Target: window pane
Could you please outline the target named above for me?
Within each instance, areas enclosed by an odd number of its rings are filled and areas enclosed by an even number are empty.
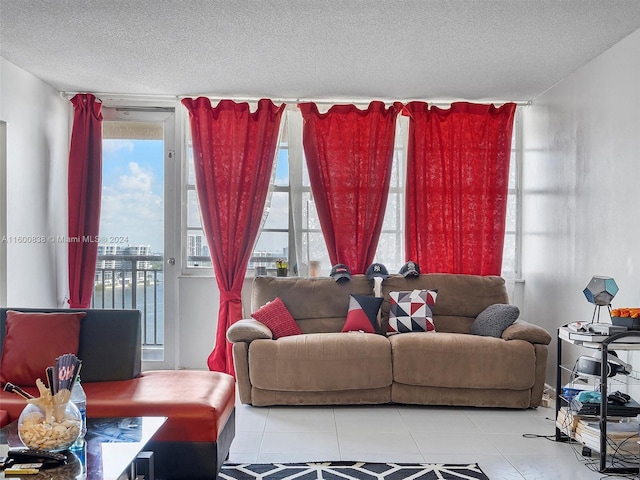
[[[307,165],[306,160],[303,153],[302,170],[302,185],[305,187],[310,187],[310,183]]]
[[[271,202],[268,208],[268,215],[263,228],[266,229],[288,229],[289,221],[289,196],[288,192],[273,192],[271,196]]]
[[[515,274],[516,257],[515,256],[515,247],[516,239],[515,234],[506,234],[505,236],[503,253],[502,276],[506,278],[513,278]]]
[[[508,189],[515,189],[517,186],[516,178],[517,179],[516,156],[516,151],[512,150],[510,157],[509,178]]]
[[[212,268],[212,261],[211,263],[209,248],[203,230],[193,230],[188,232],[187,237],[187,267],[196,268]]]
[[[320,223],[317,211],[315,205],[315,203],[312,198],[311,192],[304,192],[302,195],[303,204],[302,209],[303,226],[303,230],[310,229],[320,229]]]
[[[304,262],[307,266],[309,261],[320,261],[320,271],[318,276],[328,276],[332,266],[330,262],[328,252],[321,232],[312,232],[306,231],[303,232],[302,245],[303,258],[306,260]]]
[[[280,259],[288,261],[288,232],[272,232],[263,230],[253,252],[251,260],[249,264],[249,269],[252,269],[256,266],[265,266],[269,270],[275,272],[276,267],[275,262]]]
[[[187,153],[186,158],[188,169],[188,174],[187,185],[195,185],[195,172],[193,154],[193,150],[190,135],[188,139],[187,149],[186,147]]]
[[[188,199],[187,208],[187,226],[190,228],[201,228],[202,226],[198,200],[196,190],[188,190],[187,195]]]
[[[397,148],[396,147],[394,153],[391,178],[390,183],[391,188],[397,188],[404,187],[405,179],[404,169],[403,151]]]
[[[381,234],[376,253],[375,261],[383,264],[386,266],[390,273],[398,272],[404,262],[403,246],[404,240],[402,232],[383,232]]]
[[[383,223],[383,230],[401,231],[403,223],[402,221],[403,217],[404,203],[404,195],[399,193],[389,193]]]
[[[506,231],[515,232],[517,215],[516,196],[517,195],[513,194],[508,196],[507,202],[506,223]]]
[[[162,123],[147,123],[140,125],[135,122],[107,122],[103,126],[102,159],[102,199],[100,221],[100,235],[92,301],[92,308],[137,309],[141,311],[142,327],[143,360],[162,360],[164,344],[164,281],[163,277],[164,229],[164,144]],[[138,132],[158,132],[158,138],[150,139]]]
[[[277,186],[289,186],[289,168],[288,147],[284,144],[281,143],[280,148],[277,155],[276,161],[275,184]]]

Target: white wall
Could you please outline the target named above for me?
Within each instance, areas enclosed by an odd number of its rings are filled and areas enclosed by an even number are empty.
[[[213,348],[214,348],[220,297],[216,281],[213,277],[191,277],[183,276],[178,279],[179,297],[178,301],[180,322],[178,346],[178,367],[189,369],[207,369],[207,359]],[[249,309],[251,289],[253,278],[247,278],[244,283],[242,295],[244,309]]]
[[[524,311],[523,317],[546,328],[554,334],[547,372],[547,382],[555,386],[555,332],[557,327],[571,321],[590,320],[594,307],[587,302],[582,292],[593,275],[606,275],[615,278],[620,290],[613,302],[614,307],[640,307],[640,249],[637,244],[640,237],[640,57],[640,29],[535,100],[524,112],[523,219],[522,271],[525,280]]]
[[[10,241],[7,245],[7,302],[9,306],[55,307],[63,305],[67,289],[66,245],[47,240],[51,236],[66,235],[67,229],[66,205],[68,148],[70,103],[59,95],[57,91],[37,78],[0,57],[0,120],[6,122],[7,142],[7,236]],[[19,239],[24,242],[35,241],[40,243],[17,243]]]

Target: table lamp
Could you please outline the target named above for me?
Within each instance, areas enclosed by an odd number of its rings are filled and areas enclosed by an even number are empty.
[[[600,312],[600,308],[605,305],[608,309],[611,318],[611,301],[617,293],[619,289],[614,279],[610,277],[600,276],[593,276],[591,280],[583,292],[589,302],[595,305],[591,323],[593,323],[596,317],[596,310],[598,315],[598,322],[599,324]]]

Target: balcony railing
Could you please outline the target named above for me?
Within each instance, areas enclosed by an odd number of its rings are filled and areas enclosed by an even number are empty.
[[[92,301],[92,308],[121,309],[137,309],[141,311],[142,317],[142,332],[143,360],[158,360],[163,358],[164,336],[164,297],[164,287],[162,265],[163,257],[156,255],[99,255],[97,263]]]

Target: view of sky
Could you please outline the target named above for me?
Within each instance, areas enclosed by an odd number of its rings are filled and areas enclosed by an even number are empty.
[[[159,140],[121,140],[103,139],[103,180],[100,236],[104,238],[115,237],[128,237],[128,245],[151,245],[152,253],[161,253],[163,248],[163,142]]]

